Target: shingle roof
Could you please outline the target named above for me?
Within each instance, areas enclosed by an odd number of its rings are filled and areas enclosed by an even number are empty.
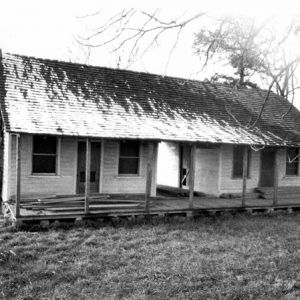
[[[6,130],[10,132],[19,132],[35,134],[47,134],[109,138],[130,138],[181,141],[196,141],[216,143],[263,144],[276,145],[300,145],[300,112],[293,107],[287,117],[282,120],[282,114],[288,110],[290,105],[286,100],[271,93],[262,117],[254,128],[249,128],[248,124],[253,123],[263,103],[266,91],[250,89],[233,89],[224,85],[123,70],[77,64],[9,54],[3,54],[0,72],[0,85],[1,109]]]

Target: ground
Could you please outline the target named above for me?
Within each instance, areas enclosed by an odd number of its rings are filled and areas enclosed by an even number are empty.
[[[300,213],[291,214],[283,213],[274,215],[260,214],[254,216],[245,214],[213,216],[204,216],[194,221],[187,221],[183,218],[156,219],[146,223],[142,221],[132,221],[126,224],[118,222],[92,226],[52,229],[45,231],[0,232],[0,298],[9,299],[165,299],[300,299],[300,290],[296,288],[300,278]]]

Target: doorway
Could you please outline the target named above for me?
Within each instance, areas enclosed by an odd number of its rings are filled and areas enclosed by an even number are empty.
[[[273,150],[263,150],[261,153],[261,167],[260,182],[260,186],[263,187],[273,187],[274,185],[274,175],[275,155],[275,151]]]
[[[90,173],[90,193],[99,193],[100,169],[101,142],[91,142],[91,150]],[[78,142],[78,146],[77,169],[77,184],[76,191],[79,195],[85,192],[85,180],[86,158],[86,142]]]
[[[190,146],[182,145],[180,147],[180,157],[179,170],[180,178],[179,187],[182,188],[189,188],[189,178],[190,158]]]

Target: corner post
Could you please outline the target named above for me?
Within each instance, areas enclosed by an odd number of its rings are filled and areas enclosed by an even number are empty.
[[[248,147],[246,146],[244,147],[243,156],[243,172],[242,195],[242,207],[245,207],[246,205],[246,195],[247,183],[248,165]]]
[[[16,182],[16,218],[20,217],[20,209],[21,191],[21,145],[20,134],[16,135],[16,176],[17,181]]]
[[[90,157],[91,151],[90,146],[90,142],[89,138],[86,138],[86,159],[85,178],[85,213],[88,214],[89,212],[89,199],[88,199],[90,191]]]
[[[278,151],[276,148],[275,152],[274,167],[274,184],[273,201],[273,206],[277,206],[278,204]]]
[[[154,144],[153,142],[148,142],[147,161],[146,180],[145,200],[145,209],[146,213],[149,213],[150,211],[150,202],[151,190],[153,174],[153,166],[155,157],[154,153],[155,149]]]
[[[194,205],[194,192],[195,174],[195,151],[196,147],[195,144],[193,144],[191,145],[190,154],[190,158],[189,175],[190,173],[189,180],[189,209],[192,210]]]

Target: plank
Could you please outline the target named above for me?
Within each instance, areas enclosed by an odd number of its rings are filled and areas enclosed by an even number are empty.
[[[89,138],[86,138],[86,161],[85,180],[85,213],[88,214],[89,212],[89,202],[90,184],[90,164],[91,150],[91,146]]]
[[[248,146],[246,146],[244,147],[243,156],[243,172],[242,189],[242,207],[245,207],[246,199],[247,180],[247,176],[248,172],[247,167],[248,169]]]
[[[21,144],[20,135],[16,135],[16,172],[17,176],[16,187],[16,218],[20,217],[20,209],[21,191]]]
[[[142,206],[135,204],[129,204],[127,205],[90,205],[90,210],[97,209],[116,209],[137,208]],[[83,207],[60,207],[62,208],[56,207],[58,208],[47,208],[48,211],[78,211],[76,210],[83,211]]]
[[[155,152],[154,154],[155,149],[154,142],[148,142],[148,148],[147,163],[146,180],[145,199],[145,211],[148,212],[150,207],[149,204],[150,202],[151,190],[153,175],[153,168],[155,161]]]
[[[189,209],[193,209],[194,198],[194,194],[195,176],[195,157],[196,145],[194,144],[191,145],[190,154],[190,164],[189,168],[190,172],[189,181]]]

